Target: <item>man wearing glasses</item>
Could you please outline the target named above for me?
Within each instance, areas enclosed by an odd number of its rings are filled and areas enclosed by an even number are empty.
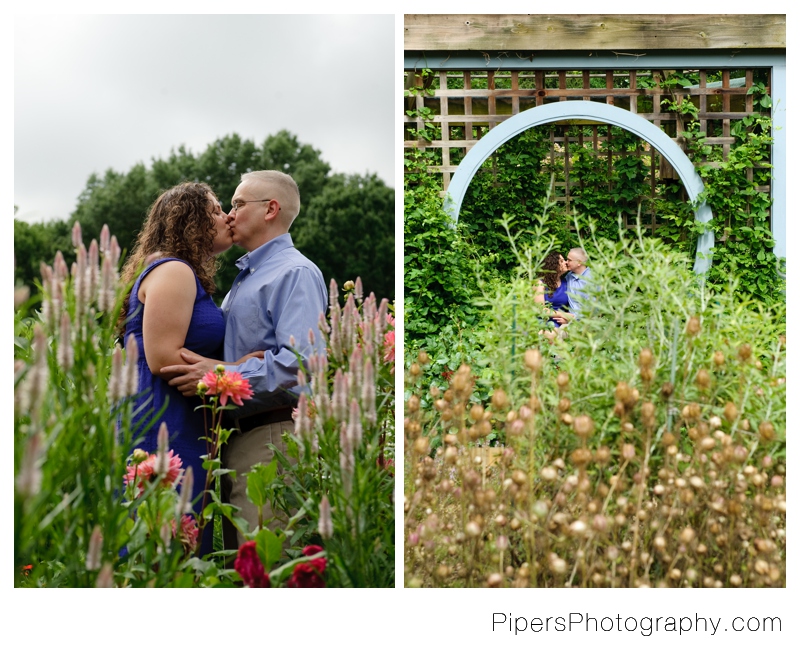
[[[582,304],[589,296],[587,290],[587,286],[591,287],[591,270],[585,265],[588,258],[586,252],[581,248],[574,248],[569,251],[566,261],[568,272],[566,276],[567,290],[569,300],[570,312],[577,318],[581,318]]]
[[[233,433],[222,453],[222,467],[237,471],[235,479],[228,475],[223,477],[223,500],[241,508],[240,516],[245,518],[253,530],[258,523],[258,510],[246,497],[246,474],[255,463],[270,463],[273,457],[270,442],[285,453],[286,447],[281,438],[282,432],[295,430],[291,415],[300,391],[296,381],[301,362],[306,369],[309,356],[324,349],[324,342],[319,333],[320,314],[324,316],[327,306],[326,284],[318,267],[294,248],[289,229],[301,209],[298,186],[290,176],[278,171],[254,171],[243,175],[233,197],[228,222],[233,241],[248,251],[235,264],[241,270],[221,306],[226,320],[224,355],[225,361],[235,361],[247,353],[264,350],[264,359],[254,357],[226,369],[238,372],[250,382],[254,396],[241,407],[225,413],[239,430]],[[186,365],[167,366],[160,372],[179,375],[169,382],[187,396],[195,394],[197,383],[216,363],[190,353],[183,353]],[[237,549],[245,541],[226,519],[224,523],[225,549]],[[263,507],[265,526],[273,516],[272,506]],[[276,516],[278,524],[285,526],[284,516]]]

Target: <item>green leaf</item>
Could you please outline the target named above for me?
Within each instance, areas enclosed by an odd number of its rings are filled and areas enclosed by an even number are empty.
[[[269,465],[255,464],[247,475],[247,497],[256,507],[263,506],[267,501],[267,488],[275,478],[277,473],[277,459],[273,458]]]
[[[282,550],[282,545],[286,535],[277,536],[270,530],[266,528],[262,528],[255,537],[256,546],[256,550],[264,566],[266,571],[271,570],[275,563],[280,559]]]

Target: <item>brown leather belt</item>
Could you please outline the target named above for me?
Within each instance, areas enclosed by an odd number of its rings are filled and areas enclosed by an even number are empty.
[[[293,407],[289,406],[274,409],[242,418],[235,421],[236,425],[242,434],[252,430],[257,427],[292,420],[292,413]]]

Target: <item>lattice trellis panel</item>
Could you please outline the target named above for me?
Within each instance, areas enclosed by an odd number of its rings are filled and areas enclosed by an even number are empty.
[[[405,100],[405,111],[416,115],[405,115],[405,149],[433,150],[437,165],[428,168],[430,172],[442,174],[445,192],[458,164],[471,146],[496,125],[519,112],[548,103],[575,100],[585,100],[606,103],[634,112],[652,122],[681,145],[684,120],[679,113],[668,111],[662,101],[667,100],[678,102],[687,97],[696,108],[701,131],[705,132],[716,159],[726,159],[734,138],[730,130],[736,122],[760,109],[754,102],[758,97],[746,92],[756,83],[763,84],[766,94],[770,93],[770,68],[741,68],[733,69],[667,71],[646,69],[626,70],[578,70],[437,71],[423,77],[415,71],[407,71],[406,89],[415,89]],[[556,200],[569,206],[575,189],[570,178],[570,148],[589,147],[599,156],[607,157],[610,166],[616,154],[613,143],[603,148],[609,130],[595,125],[581,131],[554,123],[551,127],[551,166],[558,160],[563,171],[557,175]],[[657,197],[659,181],[675,178],[674,171],[644,142],[640,152],[650,168],[649,182],[651,198]],[[685,87],[661,88],[662,80],[676,76],[693,83]],[[423,129],[425,122],[436,126],[426,131],[431,141],[415,138],[414,130]],[[645,222],[655,228],[657,218],[652,212]],[[769,186],[761,186],[761,190],[769,192]]]

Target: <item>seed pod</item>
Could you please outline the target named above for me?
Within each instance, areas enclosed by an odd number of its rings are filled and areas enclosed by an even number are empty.
[[[422,373],[421,368],[418,363],[414,362],[409,368],[409,373],[411,377],[417,377]]]
[[[543,360],[541,352],[537,349],[528,349],[524,355],[524,362],[526,367],[530,370],[535,373],[541,372]]]
[[[662,386],[660,392],[661,395],[664,400],[668,399],[672,395],[674,391],[674,385],[669,382],[665,382]]]
[[[527,481],[527,477],[525,473],[521,470],[515,470],[512,474],[511,478],[513,482],[519,486],[523,486]]]
[[[749,360],[752,354],[752,348],[750,345],[745,343],[740,346],[738,350],[738,358],[743,362]]]
[[[621,381],[617,383],[615,390],[615,397],[617,401],[621,402],[626,405],[627,405],[630,399],[631,390],[627,383]]]
[[[594,460],[601,465],[607,463],[610,459],[611,453],[610,449],[606,446],[600,446],[596,451],[594,455]]]
[[[686,332],[689,337],[693,337],[700,333],[701,328],[701,324],[700,320],[698,316],[691,316],[687,322],[686,328]]]
[[[688,526],[682,530],[679,537],[680,541],[686,544],[690,544],[695,537],[695,531],[690,527]]]
[[[428,453],[430,449],[429,439],[425,437],[418,437],[414,442],[413,448],[416,453],[420,455],[424,455]]]
[[[415,395],[411,395],[407,401],[407,409],[409,413],[413,413],[419,410],[420,405],[420,401],[419,397]]]
[[[640,411],[643,424],[648,428],[652,428],[655,423],[655,405],[651,402],[644,402],[642,406]]]
[[[470,409],[470,417],[474,422],[478,422],[483,417],[484,411],[483,407],[480,405],[473,405]]]
[[[545,466],[540,471],[540,475],[543,480],[548,481],[553,481],[557,478],[558,474],[556,470],[549,466]]]
[[[652,351],[648,348],[643,348],[640,352],[639,359],[639,363],[640,367],[644,368],[648,368],[652,366],[653,360],[653,355]]]
[[[569,376],[567,372],[560,372],[557,376],[556,381],[559,389],[562,393],[567,389],[569,382]]]
[[[652,381],[654,377],[654,373],[652,369],[642,367],[640,370],[640,376],[643,382],[648,382],[648,383]]]
[[[632,460],[635,456],[635,449],[634,445],[629,443],[624,443],[621,449],[622,458],[626,460]]]
[[[481,533],[482,529],[480,525],[475,521],[471,521],[466,524],[465,531],[469,537],[474,538],[478,537]]]
[[[573,464],[580,468],[581,467],[585,467],[585,465],[591,461],[592,455],[590,451],[586,448],[578,448],[572,452],[570,458]]]
[[[495,409],[501,410],[508,406],[508,397],[506,393],[503,389],[499,388],[494,391],[491,402]]]
[[[758,430],[760,436],[763,441],[771,441],[775,439],[775,431],[774,427],[770,421],[764,421],[759,424]]]
[[[428,355],[425,351],[420,351],[418,354],[417,360],[420,365],[427,365],[430,361],[430,359]]]
[[[695,383],[699,389],[704,390],[708,388],[710,384],[711,380],[709,373],[704,369],[700,369],[697,374],[695,378]]]
[[[591,435],[594,429],[594,424],[592,418],[587,415],[580,415],[574,419],[573,429],[578,437],[585,439]]]
[[[724,354],[720,351],[715,351],[713,357],[713,361],[716,366],[721,367],[725,362],[725,358]]]
[[[734,422],[734,421],[738,415],[738,410],[735,404],[731,402],[727,402],[723,410],[723,414],[726,420],[730,423]]]

